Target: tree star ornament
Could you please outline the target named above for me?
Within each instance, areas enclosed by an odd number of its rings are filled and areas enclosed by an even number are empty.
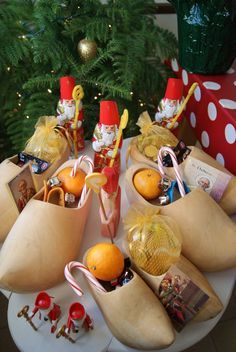
[[[97,53],[97,45],[95,41],[93,40],[85,39],[83,39],[79,41],[78,46],[78,53],[82,60],[87,61],[91,60],[91,59],[95,58],[95,57]]]

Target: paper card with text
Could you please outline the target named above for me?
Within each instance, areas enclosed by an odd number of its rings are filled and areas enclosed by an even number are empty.
[[[195,158],[189,156],[186,161],[185,165],[183,178],[191,190],[192,189],[197,188],[201,188],[205,191],[217,202],[219,202],[232,176],[221,171]]]

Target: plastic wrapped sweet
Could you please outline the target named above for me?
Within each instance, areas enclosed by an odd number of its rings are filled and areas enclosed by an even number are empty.
[[[32,137],[28,140],[25,148],[25,152],[36,157],[47,161],[48,162],[52,163],[59,158],[62,153],[67,147],[67,141],[65,137],[56,129],[57,123],[57,118],[54,116],[41,116],[35,126],[35,131]]]
[[[139,204],[134,204],[129,210],[124,219],[124,227],[127,232],[127,246],[131,256],[136,265],[151,275],[161,275],[167,271],[171,265],[177,262],[180,256],[182,239],[177,225],[170,217],[159,215],[157,210],[150,207],[146,207]]]

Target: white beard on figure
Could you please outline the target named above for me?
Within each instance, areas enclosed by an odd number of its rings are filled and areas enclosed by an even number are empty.
[[[170,118],[177,114],[179,106],[179,103],[175,104],[177,105],[172,106],[168,103],[163,103],[162,109],[165,114],[166,117],[169,118]]]
[[[64,114],[63,115],[67,118],[65,119],[69,119],[69,120],[73,118],[75,114],[75,104],[70,105],[72,104],[66,105],[68,104],[63,104],[64,112]]]
[[[105,128],[102,124],[101,128],[102,140],[104,142],[105,146],[109,146],[113,144],[113,140],[114,141],[116,136],[115,132],[109,132],[109,133],[105,131]]]

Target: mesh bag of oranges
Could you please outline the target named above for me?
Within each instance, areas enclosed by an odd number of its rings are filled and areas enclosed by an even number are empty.
[[[155,276],[164,274],[169,269],[171,265],[177,262],[180,256],[181,250],[181,236],[177,224],[170,217],[159,215],[157,210],[151,207],[146,207],[135,203],[128,211],[124,219],[124,226],[126,233],[127,246],[132,259],[136,265],[148,273]]]

